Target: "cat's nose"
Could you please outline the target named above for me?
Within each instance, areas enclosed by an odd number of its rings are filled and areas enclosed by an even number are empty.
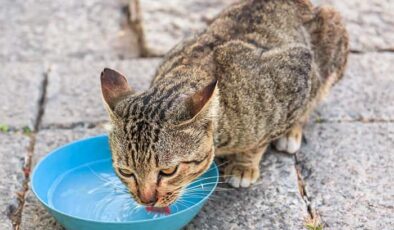
[[[151,190],[140,191],[139,197],[141,201],[144,205],[149,205],[153,206],[157,201],[157,199],[156,192],[152,192]]]
[[[155,196],[149,197],[145,197],[141,196],[140,198],[141,202],[145,205],[152,206],[157,202],[157,197]]]

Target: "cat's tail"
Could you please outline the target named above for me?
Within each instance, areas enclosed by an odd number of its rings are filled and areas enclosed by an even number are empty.
[[[314,58],[319,70],[322,82],[320,93],[320,97],[324,97],[328,92],[332,85],[342,78],[345,70],[349,50],[348,49],[348,34],[340,16],[339,12],[332,8],[327,6],[313,8],[313,17],[304,24],[309,32],[311,40],[312,49],[314,53]]]

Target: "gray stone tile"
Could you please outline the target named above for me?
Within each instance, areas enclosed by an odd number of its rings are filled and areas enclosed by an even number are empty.
[[[3,63],[0,72],[0,124],[7,125],[12,128],[20,128],[26,126],[32,128],[34,119],[37,113],[39,96],[40,96],[40,87],[45,69],[42,63]]]
[[[312,205],[319,213],[325,225],[325,229],[389,229],[394,223],[393,209],[394,205],[394,167],[394,156],[393,152],[394,146],[394,123],[339,123],[335,124],[325,123],[308,126],[305,132],[308,142],[297,156],[303,167],[302,173]]]
[[[305,219],[307,216],[306,206],[300,195],[298,188],[294,159],[293,156],[270,151],[272,152],[266,154],[261,164],[261,173],[262,177],[253,187],[245,189],[232,189],[228,191],[219,191],[214,193],[214,197],[209,200],[197,217],[186,229],[218,229],[232,229],[236,230],[241,229],[303,229]],[[222,185],[218,186],[222,188],[228,186]]]
[[[339,0],[313,0],[314,3],[320,4],[331,5],[340,11],[345,22],[350,36],[350,48],[354,50],[363,51],[383,50],[386,49],[394,50],[394,2],[390,0],[345,0],[347,1]]]
[[[162,55],[164,54],[184,38],[188,37],[206,27],[207,23],[223,9],[236,0],[212,0],[208,1],[204,0],[190,0],[186,1],[178,0],[168,0],[164,1],[158,0],[139,0],[140,4],[140,13],[142,20],[142,24],[146,48],[149,54],[154,55]],[[131,2],[135,2],[137,0],[131,0]]]
[[[29,137],[19,134],[9,133],[5,134],[0,132],[0,179],[0,229],[12,229],[12,225],[10,220],[7,216],[8,212],[11,211],[18,206],[17,199],[17,192],[21,191],[24,178],[23,169],[24,163],[24,159],[27,154],[27,149],[29,145]]]
[[[49,213],[39,202],[31,190],[28,190],[26,194],[25,202],[20,229],[23,230],[62,230],[64,229]]]
[[[0,60],[7,61],[26,61],[47,59],[54,60],[63,60],[67,58],[98,59],[131,58],[138,55],[135,36],[131,31],[127,21],[127,17],[123,12],[123,7],[127,7],[127,3],[123,0],[108,1],[104,0],[91,0],[87,1],[71,0],[66,1],[58,0],[51,0],[27,1],[23,0],[7,1],[1,2],[0,15],[0,30],[2,35],[0,37]]]
[[[370,53],[366,54],[349,55],[348,69],[343,79],[334,86],[327,99],[319,107],[313,119],[333,120],[335,121],[340,120],[344,121],[353,120],[394,120],[394,79],[393,75],[394,71],[394,54],[388,53]]]
[[[103,128],[99,127],[97,128],[88,129],[84,128],[77,128],[69,130],[51,129],[40,131],[36,137],[36,141],[35,150],[33,157],[33,166],[49,152],[54,149],[71,141],[87,137],[101,134],[106,132]],[[39,202],[34,195],[30,189],[27,193],[24,207],[22,215],[21,228],[23,230],[28,230],[32,229],[37,230],[46,230],[50,229],[52,230],[63,229],[60,225],[46,210]]]
[[[159,59],[137,59],[133,60],[110,62],[74,61],[64,63],[60,63],[53,66],[52,71],[49,77],[49,82],[47,94],[47,103],[43,120],[43,126],[59,125],[64,126],[77,123],[95,123],[107,120],[107,115],[102,100],[100,84],[100,73],[106,67],[113,68],[123,73],[127,76],[129,82],[134,89],[138,91],[148,88],[151,79],[159,62]]]

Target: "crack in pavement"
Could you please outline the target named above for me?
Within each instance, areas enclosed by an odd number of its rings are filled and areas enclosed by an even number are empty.
[[[44,71],[43,77],[44,77],[42,82],[40,91],[41,91],[40,97],[38,103],[38,110],[36,116],[34,126],[34,130],[32,130],[36,133],[38,132],[42,121],[43,116],[45,111],[45,107],[47,98],[47,90],[49,82],[49,76],[51,69],[50,65],[46,71],[45,73]]]
[[[144,30],[142,20],[139,0],[131,0],[127,8],[125,8],[124,12],[126,15],[128,19],[128,23],[132,31],[136,34],[137,38],[137,42],[139,50],[139,57],[147,58],[148,57],[154,57],[154,55],[151,55],[148,49],[147,48]]]
[[[306,189],[306,185],[303,179],[302,174],[302,165],[300,161],[298,160],[297,155],[299,153],[295,153],[294,156],[294,166],[296,171],[297,177],[297,181],[299,192],[304,202],[309,216],[305,220],[305,225],[307,225],[311,224],[315,227],[319,226],[322,224],[321,219],[317,211],[318,210],[313,209],[313,208],[310,201],[310,197],[309,197]]]
[[[351,119],[324,119],[318,118],[313,121],[313,123],[317,124],[324,123],[333,123],[331,124],[340,123],[363,123],[367,124],[378,123],[394,123],[394,119],[390,119],[374,118],[367,118],[359,117],[361,118]]]
[[[19,230],[22,216],[23,209],[25,201],[26,194],[29,189],[30,176],[32,163],[32,158],[34,153],[34,149],[36,142],[36,135],[39,131],[45,109],[47,93],[47,89],[49,81],[49,75],[51,68],[49,67],[43,74],[43,79],[40,86],[40,96],[37,105],[38,109],[34,119],[34,125],[32,133],[28,134],[30,140],[29,145],[26,151],[26,155],[24,161],[24,165],[22,169],[23,170],[24,178],[22,182],[22,187],[20,191],[16,193],[17,197],[18,206],[12,209],[8,209],[12,212],[8,216],[10,219],[15,230]]]
[[[351,49],[348,51],[352,54],[362,54],[360,55],[371,53],[394,53],[394,47],[387,47],[389,48],[384,48],[373,50],[361,50]]]

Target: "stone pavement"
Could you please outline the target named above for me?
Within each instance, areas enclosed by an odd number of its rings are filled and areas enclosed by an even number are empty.
[[[0,214],[0,229],[11,229],[12,225],[9,218],[18,206],[17,199],[19,195],[18,193],[24,180],[24,173],[22,169],[24,166],[24,159],[27,153],[27,150],[29,146],[29,138],[19,133],[0,133],[0,141],[1,145],[0,152],[0,173],[1,177],[0,190]]]
[[[127,1],[114,1],[92,0],[81,1],[77,0],[45,0],[35,1],[15,0],[11,1],[7,0],[2,0],[0,10],[0,30],[2,34],[0,38],[0,60],[9,61],[23,61],[54,60],[63,61],[70,58],[96,60],[99,59],[118,59],[129,58],[138,56],[138,52],[135,51],[136,38],[132,33],[128,25],[128,21],[124,11],[127,7]]]
[[[393,186],[394,166],[394,124],[387,122],[365,123],[351,122],[343,123],[327,123],[308,125],[306,132],[308,142],[296,156],[302,167],[302,173],[312,209],[317,210],[321,216],[327,229],[389,229],[393,227],[394,221],[394,191]]]
[[[203,28],[217,12],[235,0],[167,0],[130,0],[129,6],[127,0],[51,1],[0,0],[0,81],[0,195],[0,229],[63,229],[38,202],[28,187],[30,169],[48,152],[54,148],[73,140],[105,132],[104,126],[107,119],[101,100],[99,85],[99,73],[105,67],[112,67],[126,74],[132,86],[138,91],[146,89],[162,55],[183,38]],[[185,229],[302,229],[321,226],[325,229],[391,229],[394,224],[394,95],[394,4],[389,0],[314,0],[318,3],[334,5],[341,12],[349,30],[352,50],[346,75],[343,80],[336,85],[327,99],[313,115],[305,130],[306,143],[295,156],[288,155],[269,150],[261,164],[262,177],[255,186],[249,189],[218,190],[201,212]]]

